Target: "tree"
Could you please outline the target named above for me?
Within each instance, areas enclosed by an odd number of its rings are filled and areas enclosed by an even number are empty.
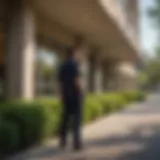
[[[160,84],[160,47],[157,47],[155,50],[155,55],[151,58],[147,60],[144,71],[145,73],[145,75],[146,73],[148,77],[148,81],[149,85],[154,86],[156,86]]]
[[[149,81],[148,76],[146,72],[142,70],[143,71],[140,71],[137,77],[137,80],[140,87],[146,87],[148,85]]]
[[[151,60],[147,65],[146,71],[149,77],[149,83],[152,85],[158,85],[160,82],[160,61],[155,59],[153,60]]]
[[[149,83],[150,85],[154,85],[155,86],[160,84],[160,47],[158,47],[160,46],[156,47],[154,56],[150,59],[148,61],[146,66],[145,71],[147,74],[149,78]],[[149,9],[148,13],[150,18],[151,18],[152,23],[153,23],[156,30],[157,30],[158,35],[158,39],[160,42],[160,0],[155,0],[155,5],[150,8]]]
[[[145,60],[143,62],[143,66],[140,70],[138,78],[138,83],[141,87],[152,86],[150,87],[155,87],[159,85],[160,85],[160,47],[156,47],[155,50],[154,55],[150,57],[145,58]]]
[[[159,59],[160,61],[160,47],[156,47],[155,49],[155,53],[154,57],[155,59]]]

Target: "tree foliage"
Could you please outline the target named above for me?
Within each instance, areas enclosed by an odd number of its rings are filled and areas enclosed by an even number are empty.
[[[146,74],[147,73],[149,80],[149,84],[152,85],[159,85],[160,83],[160,47],[158,46],[155,50],[155,55],[151,58],[148,60],[145,70]],[[149,8],[148,13],[149,16],[154,26],[157,31],[159,40],[160,40],[160,0],[153,0],[155,1],[155,5]]]
[[[153,85],[157,85],[160,84],[160,47],[157,47],[155,51],[155,55],[147,61],[145,68],[145,74],[147,74],[148,78],[148,83],[153,86]]]
[[[147,65],[146,70],[149,77],[149,83],[153,85],[156,85],[160,83],[160,60],[153,59],[155,60],[151,60]]]

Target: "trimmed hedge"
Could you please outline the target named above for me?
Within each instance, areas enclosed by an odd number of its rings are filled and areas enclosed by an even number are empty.
[[[1,158],[2,154],[4,154],[11,153],[17,151],[20,144],[19,134],[19,130],[17,125],[11,122],[5,121],[1,121],[0,124],[0,156]]]
[[[61,103],[56,99],[53,100],[49,99],[44,100],[37,100],[33,102],[6,102],[0,103],[0,155],[8,154],[23,149],[25,149],[31,146],[42,142],[46,139],[53,136],[57,133],[61,115],[62,111]],[[111,93],[107,94],[97,95],[91,95],[87,96],[84,105],[84,124],[94,120],[99,117],[121,109],[125,106],[125,104],[129,103],[136,100],[144,99],[145,97],[144,93],[134,91],[134,92]]]
[[[138,92],[137,94],[137,91],[131,91],[133,92],[129,91],[125,91],[127,92],[121,92],[121,94],[128,102],[133,101],[139,101],[144,100],[145,96],[146,98],[146,93],[144,92]]]

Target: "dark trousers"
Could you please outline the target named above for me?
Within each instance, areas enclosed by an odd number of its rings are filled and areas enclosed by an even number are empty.
[[[67,134],[71,125],[71,129],[73,134],[73,142],[74,148],[78,148],[81,147],[81,136],[80,129],[81,125],[82,105],[82,100],[79,98],[76,98],[72,99],[64,99],[63,104],[63,112],[61,121],[60,132],[60,142],[62,147],[64,147],[66,146]]]

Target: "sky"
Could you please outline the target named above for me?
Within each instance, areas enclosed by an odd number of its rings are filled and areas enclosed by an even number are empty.
[[[141,25],[141,33],[140,31],[141,35],[140,34],[141,38],[141,42],[143,51],[144,52],[148,54],[151,55],[153,54],[156,43],[156,33],[152,23],[150,19],[148,18],[147,13],[148,8],[154,5],[154,0],[140,0],[140,3],[141,17],[140,21]]]

